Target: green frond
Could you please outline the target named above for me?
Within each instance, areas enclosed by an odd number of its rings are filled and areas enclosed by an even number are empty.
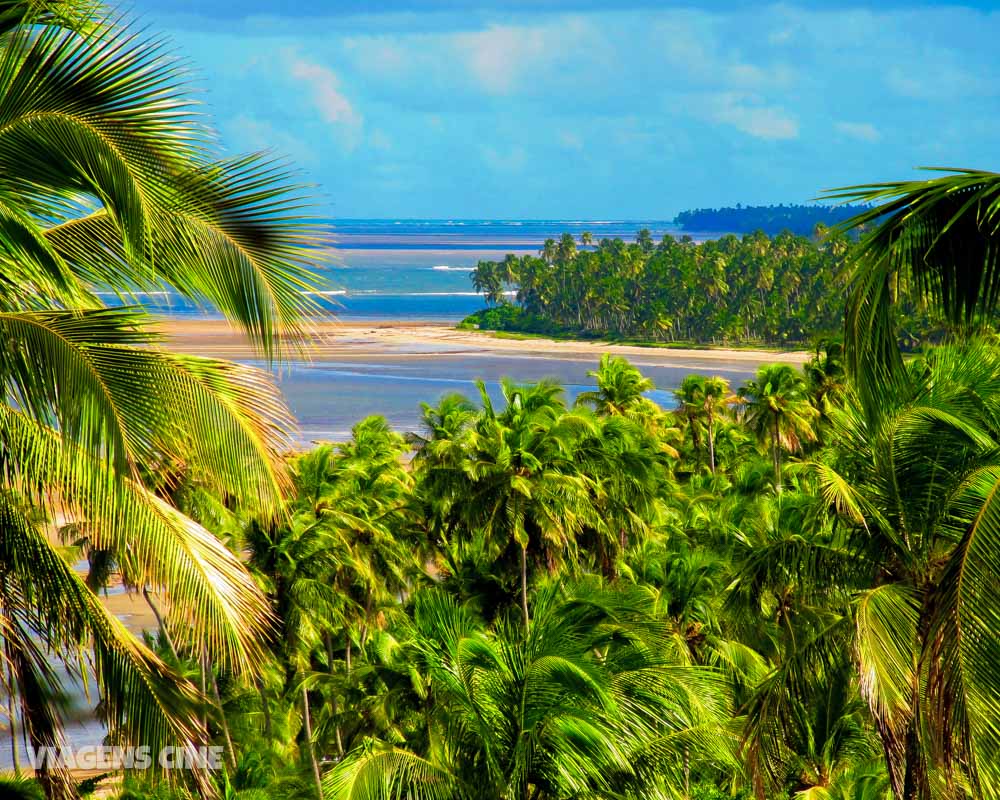
[[[190,466],[224,492],[265,510],[275,510],[281,498],[282,453],[289,445],[290,416],[271,378],[259,370],[233,363],[172,354],[147,346],[157,340],[145,316],[122,308],[84,312],[0,313],[0,334],[6,343],[0,350],[0,377],[22,407],[41,424],[56,427],[64,439],[91,452],[104,451],[122,476],[134,476],[139,466],[160,463],[165,470]]]
[[[1000,699],[996,691],[1000,653],[996,632],[1000,627],[1000,593],[996,578],[1000,570],[1000,469],[990,466],[976,471],[967,478],[954,506],[958,517],[970,520],[964,535],[952,553],[934,595],[934,611],[929,639],[934,644],[926,656],[930,702],[936,722],[933,738],[934,750],[952,781],[955,763],[967,763],[976,793],[987,798],[1000,797]]]
[[[448,800],[459,795],[457,779],[447,770],[410,752],[377,742],[372,742],[348,756],[345,760],[331,770],[323,779],[324,796],[330,800]]]
[[[88,531],[94,548],[111,551],[130,586],[150,586],[166,598],[179,642],[200,651],[204,647],[221,663],[245,670],[256,662],[270,627],[270,614],[263,596],[239,561],[215,537],[136,482],[116,475],[101,458],[63,441],[56,432],[38,425],[23,413],[0,404],[0,438],[6,458],[0,462],[7,485],[17,487],[44,508],[51,497],[57,497]]]
[[[38,630],[46,645],[58,651],[89,643],[93,651],[93,662],[101,697],[102,718],[114,740],[134,745],[148,745],[156,753],[166,745],[195,746],[204,736],[195,723],[199,697],[194,687],[175,674],[104,609],[99,600],[26,519],[8,502],[0,502],[0,556],[9,571],[3,599],[6,608],[19,598],[22,603],[19,613]],[[49,722],[50,734],[39,736],[39,742],[55,745],[60,739],[60,725]],[[46,704],[41,698],[32,713],[41,712]]]
[[[917,668],[918,656],[917,624],[919,609],[919,600],[912,588],[900,583],[890,583],[861,594],[857,602],[855,647],[859,664],[860,688],[876,719],[891,730],[902,731],[912,714],[912,691],[914,674]]]

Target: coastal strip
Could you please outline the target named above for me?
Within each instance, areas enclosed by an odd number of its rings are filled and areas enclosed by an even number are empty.
[[[541,338],[519,339],[496,336],[488,332],[461,330],[439,323],[387,321],[346,322],[331,321],[314,324],[308,334],[298,344],[298,352],[289,352],[288,357],[310,361],[365,359],[381,356],[431,358],[448,353],[496,355],[531,358],[554,357],[596,362],[603,352],[623,356],[638,363],[681,367],[689,365],[692,371],[711,370],[714,364],[721,368],[728,364],[746,366],[768,363],[803,364],[810,354],[803,351],[777,351],[718,347],[693,349],[661,348],[590,341],[570,341]],[[224,320],[197,320],[170,318],[161,321],[160,326],[166,337],[166,346],[177,351],[196,355],[243,360],[259,357],[243,333]]]

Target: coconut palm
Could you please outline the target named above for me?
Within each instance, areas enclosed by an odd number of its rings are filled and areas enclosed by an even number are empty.
[[[596,379],[597,390],[584,392],[577,397],[577,403],[593,406],[597,413],[603,415],[627,415],[650,410],[650,406],[644,395],[655,388],[655,384],[624,358],[605,353],[601,357],[598,369],[589,371],[587,376]]]
[[[997,540],[998,428],[993,410],[1000,399],[1000,359],[995,348],[979,342],[963,347],[943,347],[907,367],[903,382],[882,383],[877,406],[853,391],[831,416],[830,445],[812,465],[820,497],[837,514],[835,527],[818,536],[806,518],[789,527],[796,534],[755,553],[736,585],[753,593],[752,587],[788,585],[829,613],[827,626],[811,626],[817,634],[799,642],[798,654],[768,696],[790,695],[849,652],[853,655],[860,689],[879,736],[893,793],[900,800],[927,800],[944,792],[995,799],[1000,775],[997,677],[994,632],[1000,624],[1000,596],[996,589]]]
[[[538,594],[531,630],[502,619],[488,628],[444,592],[434,590],[418,594],[408,638],[420,672],[428,674],[431,699],[425,727],[413,744],[369,741],[355,749],[325,777],[327,798],[361,800],[380,798],[540,798],[645,796],[652,786],[682,786],[684,750],[696,763],[711,757],[730,763],[725,738],[703,735],[725,709],[725,691],[713,672],[677,665],[662,644],[662,634],[641,597],[585,585],[562,596],[550,587]]]
[[[697,458],[700,445],[701,433],[705,433],[710,471],[714,473],[716,469],[715,444],[717,423],[735,399],[727,380],[718,376],[707,377],[695,374],[686,375],[675,394],[679,405],[678,412],[690,430]]]
[[[866,387],[874,379],[893,379],[902,374],[902,360],[897,341],[897,307],[903,298],[929,302],[958,332],[969,333],[990,320],[1000,301],[1000,263],[997,222],[1000,216],[1000,174],[976,170],[934,168],[946,174],[925,180],[889,182],[848,187],[827,192],[828,197],[871,205],[869,209],[838,226],[844,230],[869,229],[853,257],[854,270],[846,320],[847,354],[852,371],[866,376]]]
[[[842,343],[837,340],[820,339],[815,345],[813,354],[803,366],[803,371],[814,407],[820,412],[821,418],[826,419],[832,405],[838,402],[846,388],[846,376]]]
[[[572,450],[580,431],[590,424],[585,416],[567,412],[561,398],[562,388],[551,381],[523,387],[505,379],[500,383],[505,407],[497,412],[483,382],[478,382],[483,409],[471,432],[468,456],[464,466],[469,483],[466,490],[464,516],[470,530],[483,538],[484,543],[502,557],[511,545],[519,551],[521,602],[524,625],[529,625],[528,594],[528,552],[531,547],[544,556],[551,571],[559,563],[591,511],[587,479],[575,470]]]
[[[730,388],[727,380],[718,376],[714,376],[705,379],[701,389],[703,396],[703,409],[705,417],[706,436],[710,470],[714,473],[716,469],[715,438],[715,428],[718,418],[724,415],[728,407],[735,398]]]
[[[758,439],[761,445],[770,448],[773,466],[775,490],[781,491],[782,485],[781,466],[781,452],[795,452],[799,450],[803,441],[813,441],[816,437],[812,425],[818,413],[809,402],[805,383],[799,374],[788,364],[764,365],[759,369],[754,379],[745,383],[738,392],[738,399],[744,424]]]
[[[690,433],[696,463],[700,463],[701,438],[703,430],[704,400],[704,375],[690,374],[684,377],[680,386],[673,392],[678,404],[677,415],[684,423]]]
[[[617,562],[630,543],[641,542],[661,520],[661,501],[668,488],[670,473],[666,458],[658,440],[639,424],[620,416],[596,417],[589,429],[582,429],[574,447],[574,462],[578,471],[590,479],[590,501],[595,509],[579,538],[581,548],[591,550],[605,577],[617,575]]]
[[[214,160],[210,136],[202,129],[183,89],[183,73],[158,44],[99,15],[92,4],[5,2],[0,13],[0,380],[0,530],[2,660],[20,702],[24,726],[33,747],[56,746],[60,739],[57,677],[42,652],[60,653],[74,670],[88,669],[84,652],[90,648],[105,725],[118,743],[194,745],[205,740],[198,692],[106,613],[91,589],[54,548],[45,521],[67,516],[97,550],[108,552],[127,587],[148,588],[163,597],[175,642],[238,672],[258,664],[268,622],[267,604],[241,564],[214,537],[146,486],[143,475],[188,472],[235,503],[267,513],[277,510],[284,488],[280,465],[290,418],[268,376],[248,367],[164,352],[146,316],[134,308],[104,309],[97,289],[112,291],[129,301],[142,291],[167,287],[197,302],[212,304],[243,328],[268,358],[278,355],[306,309],[317,228],[290,215],[302,202],[282,167],[256,156]],[[66,771],[53,767],[38,774],[49,798],[73,795]]]

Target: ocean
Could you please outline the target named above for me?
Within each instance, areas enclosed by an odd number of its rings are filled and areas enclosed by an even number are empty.
[[[538,253],[547,238],[558,238],[567,231],[577,237],[588,230],[596,240],[619,237],[632,241],[640,229],[648,228],[656,240],[666,234],[680,236],[681,232],[667,221],[585,221],[393,220],[330,220],[334,243],[322,274],[324,284],[316,298],[330,316],[348,322],[380,321],[425,322],[453,325],[485,305],[473,288],[469,273],[479,260],[500,260],[508,253]],[[482,379],[496,398],[501,375],[525,382],[551,377],[565,385],[569,402],[579,393],[594,387],[586,372],[596,368],[596,358],[537,356],[526,341],[523,352],[498,354],[476,352],[473,348],[405,355],[389,352],[346,363],[319,362],[285,365],[275,375],[300,426],[299,439],[301,445],[320,440],[343,440],[359,417],[381,413],[401,432],[417,429],[422,402],[434,403],[446,393],[459,391],[476,398],[475,379]],[[168,293],[154,293],[143,298],[150,311],[172,317],[219,316]],[[659,388],[650,396],[662,404],[672,405],[672,392],[689,369],[651,365],[643,367]],[[736,382],[749,377],[751,370],[741,363],[720,373]],[[699,233],[694,238],[710,238],[719,234]]]
[[[469,275],[479,260],[500,260],[507,254],[537,254],[545,240],[569,232],[578,239],[587,230],[595,240],[618,237],[632,241],[639,230],[647,227],[657,240],[665,234],[682,235],[672,223],[661,221],[570,221],[548,220],[500,221],[478,220],[408,220],[348,219],[328,221],[335,242],[322,269],[323,285],[315,298],[324,310],[344,321],[387,320],[455,323],[484,306],[482,299],[474,290]],[[141,298],[152,311],[173,316],[218,316],[161,291]],[[691,234],[696,238],[709,238],[718,234]]]

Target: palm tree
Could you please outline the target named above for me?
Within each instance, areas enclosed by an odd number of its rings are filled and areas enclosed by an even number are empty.
[[[845,391],[846,385],[843,346],[841,342],[836,340],[822,339],[815,344],[813,355],[803,366],[803,371],[814,406],[823,418],[827,417],[832,405],[836,403]]]
[[[581,392],[576,399],[576,404],[592,407],[599,416],[621,416],[642,427],[655,438],[662,453],[673,458],[679,457],[674,445],[681,436],[680,431],[668,424],[668,415],[654,402],[643,395],[655,389],[654,383],[624,358],[603,354],[596,371],[588,371],[588,376],[596,380],[598,390]]]
[[[590,493],[594,512],[586,523],[580,537],[581,550],[589,546],[597,556],[600,567],[606,578],[617,576],[619,559],[630,543],[642,542],[662,519],[660,503],[667,490],[671,475],[662,444],[655,435],[638,423],[620,415],[594,418],[589,429],[582,429],[574,448],[574,462],[578,471],[591,480]]]
[[[728,406],[735,399],[730,389],[728,381],[718,376],[714,376],[705,379],[701,388],[703,399],[703,407],[705,418],[710,471],[714,473],[716,469],[715,444],[715,424],[719,416],[725,413]]]
[[[812,424],[818,413],[809,402],[804,381],[792,367],[783,364],[762,366],[758,371],[754,380],[749,381],[739,389],[738,398],[744,423],[757,437],[761,444],[770,448],[774,473],[775,489],[780,492],[782,488],[781,471],[781,451],[795,452],[800,449],[802,441],[811,441],[816,439]]]
[[[994,722],[1000,709],[993,633],[1000,622],[1000,597],[996,591],[998,466],[995,458],[1000,431],[990,409],[1000,394],[1000,359],[994,346],[977,341],[965,346],[942,347],[907,367],[901,394],[897,383],[881,384],[878,406],[853,395],[845,410],[834,413],[830,452],[817,467],[823,491],[854,538],[846,561],[830,565],[860,590],[855,620],[857,657],[862,692],[877,723],[895,795],[902,800],[931,798],[938,781],[967,786],[971,796],[998,797],[1000,731]]]
[[[645,254],[652,251],[655,246],[649,229],[643,228],[637,232],[635,242]]]
[[[278,508],[286,483],[281,476],[290,418],[268,375],[249,367],[164,352],[146,316],[136,308],[104,309],[96,289],[106,287],[128,300],[138,291],[166,286],[196,301],[211,303],[244,329],[267,357],[278,356],[309,302],[301,290],[310,288],[318,229],[288,216],[303,203],[283,168],[257,156],[212,160],[213,147],[182,89],[182,72],[159,45],[94,13],[93,4],[9,2],[0,15],[0,179],[4,210],[0,234],[0,528],[2,650],[32,746],[55,746],[60,738],[56,678],[42,650],[60,655],[74,668],[85,669],[88,648],[95,668],[103,720],[117,743],[194,745],[204,741],[199,692],[126,631],[51,544],[39,519],[67,515],[118,567],[126,587],[149,588],[165,598],[171,632],[178,646],[207,654],[218,665],[239,672],[259,665],[270,618],[265,601],[239,561],[212,536],[144,484],[143,474],[190,472],[237,504],[269,514]],[[73,796],[65,770],[41,769],[38,775],[49,797]]]
[[[340,445],[323,445],[296,459],[293,466],[297,495],[290,505],[291,521],[281,526],[251,525],[251,562],[271,594],[282,635],[276,649],[285,667],[284,696],[302,708],[302,748],[320,791],[310,692],[325,687],[333,707],[329,725],[341,756],[340,696],[354,669],[353,646],[363,651],[381,610],[410,589],[414,577],[421,573],[420,552],[406,536],[405,514],[413,479],[399,459],[407,447],[402,436],[392,431],[383,417],[364,418],[352,428],[352,439]],[[313,666],[325,661],[324,673],[319,676]],[[345,674],[332,680],[343,664]]]
[[[925,180],[889,182],[848,187],[827,192],[829,198],[871,205],[869,209],[839,225],[840,230],[869,229],[853,257],[854,271],[846,318],[847,354],[852,373],[866,376],[864,390],[877,379],[895,379],[902,375],[902,360],[896,336],[897,306],[903,297],[929,302],[958,332],[966,334],[989,322],[1000,301],[1000,264],[997,223],[1000,207],[996,199],[1000,174],[976,170],[934,168],[945,175]]]
[[[680,386],[674,393],[676,399],[678,403],[678,414],[685,423],[690,432],[696,463],[700,463],[700,448],[702,428],[702,421],[704,413],[704,376],[693,374],[685,375]]]
[[[672,659],[646,603],[641,598],[588,584],[562,595],[551,587],[539,594],[530,631],[501,619],[489,629],[445,593],[432,589],[416,596],[408,647],[420,673],[427,675],[432,698],[423,731],[411,742],[366,741],[330,771],[323,782],[330,800],[363,800],[409,798],[538,798],[643,796],[655,785],[678,790],[683,784],[683,760],[733,762],[726,738],[705,735],[726,709],[725,691],[714,672],[683,666]]]
[[[879,739],[891,790],[898,800],[927,800],[949,790],[961,796],[998,797],[997,713],[1000,708],[992,632],[1000,622],[1000,598],[995,588],[998,468],[996,419],[990,410],[1000,395],[1000,359],[995,348],[982,342],[943,347],[908,365],[902,382],[885,383],[865,397],[853,390],[831,414],[830,443],[808,467],[817,488],[807,496],[809,504],[823,503],[833,514],[832,524],[812,512],[784,524],[788,533],[752,549],[742,562],[734,593],[752,595],[751,609],[776,607],[776,615],[798,631],[766,686],[762,685],[755,700],[762,731],[796,724],[794,705],[848,655],[852,658],[858,685]],[[765,769],[780,748],[763,747]],[[792,622],[811,614],[806,633]],[[761,605],[764,588],[773,598]]]
[[[588,371],[587,376],[596,379],[597,390],[584,392],[577,397],[577,403],[591,405],[598,414],[607,416],[620,415],[627,415],[639,409],[648,410],[648,404],[643,395],[655,388],[653,381],[645,376],[624,358],[605,353],[601,357],[598,369]]]
[[[544,381],[532,386],[520,386],[504,378],[500,386],[506,406],[497,413],[484,383],[478,382],[483,410],[472,429],[465,469],[469,483],[465,496],[465,518],[471,531],[480,531],[488,544],[502,555],[510,545],[519,550],[521,602],[524,626],[529,624],[528,595],[528,551],[532,544],[544,552],[551,570],[561,558],[590,512],[586,480],[574,469],[573,448],[579,430],[588,424],[583,417],[566,412],[558,384]]]

